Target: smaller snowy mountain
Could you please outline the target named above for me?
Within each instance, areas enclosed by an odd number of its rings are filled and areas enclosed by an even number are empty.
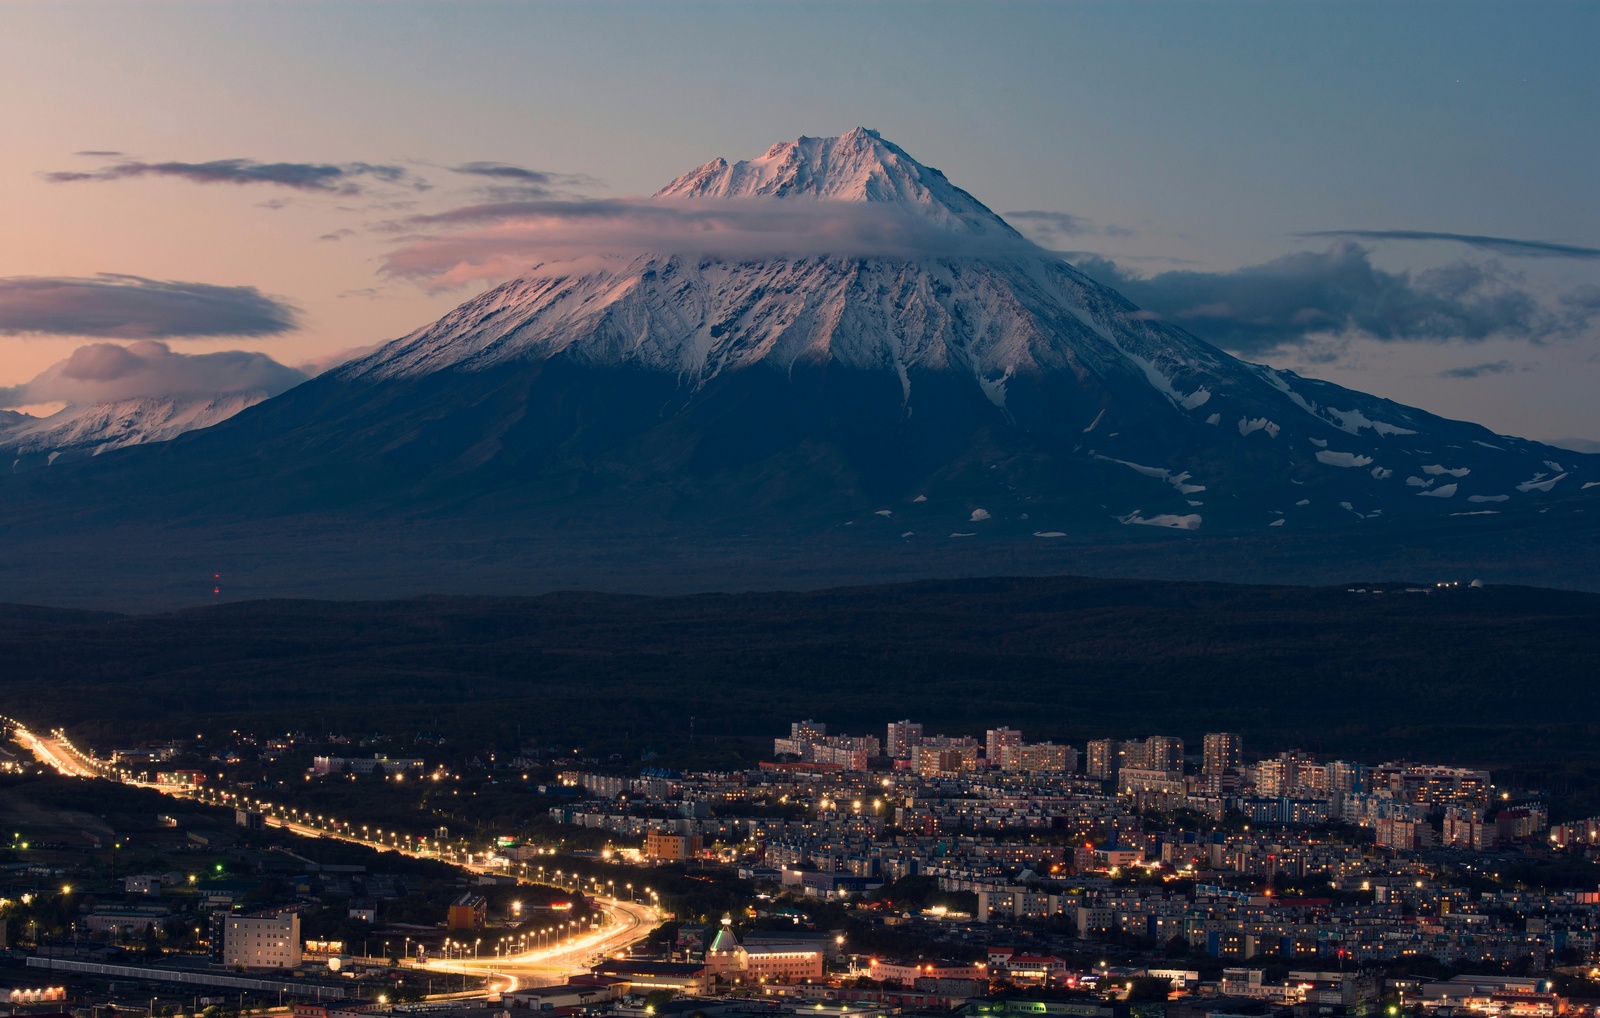
[[[258,390],[238,393],[142,397],[84,406],[70,405],[44,418],[10,411],[0,411],[0,455],[10,460],[10,472],[52,464],[64,457],[76,459],[134,445],[166,441],[184,433],[217,424],[270,397],[267,391]]]

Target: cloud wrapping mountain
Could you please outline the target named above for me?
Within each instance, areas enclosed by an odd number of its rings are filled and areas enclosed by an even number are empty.
[[[1002,224],[986,232],[958,233],[912,209],[893,204],[756,197],[671,197],[625,199],[535,200],[479,204],[399,220],[391,228],[411,231],[387,257],[382,268],[389,275],[417,279],[435,288],[518,275],[537,263],[602,255],[631,256],[658,252],[736,260],[819,257],[920,259],[924,258],[1038,256],[1041,250]]]
[[[299,310],[286,301],[264,294],[254,286],[225,286],[203,283],[153,280],[131,275],[101,274],[95,277],[0,277],[0,335],[36,334],[135,339],[157,338],[174,339],[226,336],[273,336],[299,328]]]

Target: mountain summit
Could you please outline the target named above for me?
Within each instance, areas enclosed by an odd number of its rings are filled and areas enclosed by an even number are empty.
[[[731,164],[720,157],[674,180],[656,193],[655,198],[784,198],[801,196],[825,200],[893,204],[915,212],[955,232],[977,234],[993,233],[1020,239],[1020,235],[967,192],[950,183],[940,171],[923,165],[870,129],[858,128],[836,138],[803,138],[773,145],[764,156]]]
[[[1011,540],[1015,556],[1056,541],[1102,544],[1162,530],[1214,535],[1322,533],[1350,548],[1419,525],[1429,534],[1481,531],[1486,516],[1542,528],[1590,505],[1600,459],[1552,448],[1334,385],[1240,360],[1153,316],[1023,238],[979,201],[874,132],[859,128],[837,138],[797,138],[748,161],[714,160],[674,180],[641,206],[652,217],[761,235],[721,253],[691,234],[666,249],[548,259],[368,356],[179,440],[38,471],[51,480],[14,484],[9,501],[33,515],[101,500],[74,520],[169,519],[177,502],[185,518],[298,519],[331,515],[398,535],[468,533],[506,549],[557,543],[563,556],[634,539],[658,550],[662,533],[701,549],[756,531],[776,545],[828,536],[845,577],[859,541],[914,546],[932,564],[956,541]]]

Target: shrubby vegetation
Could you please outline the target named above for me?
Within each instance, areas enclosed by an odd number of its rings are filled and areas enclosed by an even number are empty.
[[[1008,723],[1041,740],[1164,732],[1196,739],[1206,730],[1240,730],[1252,750],[1287,748],[1385,758],[1404,756],[1517,768],[1515,779],[1593,789],[1600,766],[1600,741],[1592,737],[1600,690],[1590,679],[1600,658],[1600,596],[1507,587],[1419,594],[1055,578],[948,581],[806,593],[655,598],[566,593],[535,598],[429,598],[392,602],[254,601],[138,618],[17,608],[0,610],[3,708],[39,724],[68,724],[80,739],[103,749],[137,739],[230,728],[438,734],[452,745],[507,751],[525,744],[636,768],[645,759],[669,766],[735,767],[770,751],[768,739],[794,718],[816,716],[844,730],[873,731],[888,719],[913,715],[935,729],[972,732]]]

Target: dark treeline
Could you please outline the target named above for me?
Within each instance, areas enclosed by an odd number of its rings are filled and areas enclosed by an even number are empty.
[[[695,737],[709,748],[717,738],[772,736],[793,719],[812,716],[847,731],[880,733],[884,721],[908,716],[955,733],[1009,723],[1033,739],[1240,731],[1253,752],[1295,747],[1376,758],[1419,757],[1519,769],[1519,776],[1586,782],[1600,755],[1593,718],[1600,717],[1600,595],[1505,587],[1375,595],[1346,590],[1051,578],[948,581],[812,592],[655,598],[570,593],[528,598],[429,598],[388,602],[259,601],[135,617],[0,607],[0,709],[36,724],[64,724],[96,746],[233,726],[396,734],[425,731],[480,745],[666,748]]]

